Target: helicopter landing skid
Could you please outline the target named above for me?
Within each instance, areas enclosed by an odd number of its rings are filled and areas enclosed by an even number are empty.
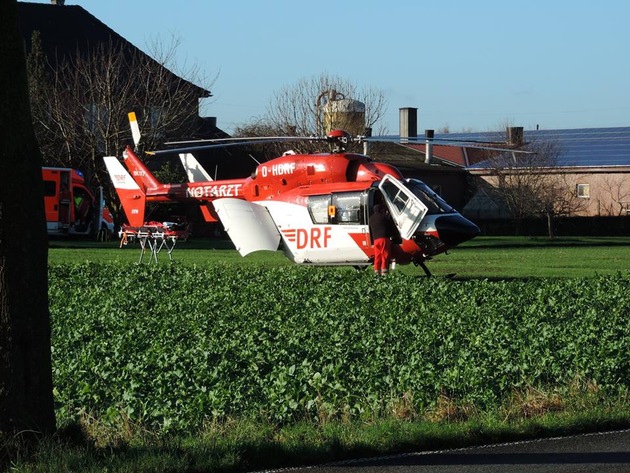
[[[422,260],[421,262],[417,263],[424,271],[428,279],[429,278],[432,276],[432,275],[430,271],[426,265]]]

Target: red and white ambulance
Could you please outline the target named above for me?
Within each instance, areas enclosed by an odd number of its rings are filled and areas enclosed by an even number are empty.
[[[44,186],[44,197],[48,236],[88,236],[103,240],[109,239],[114,232],[114,223],[112,215],[106,205],[101,188],[92,189],[87,184],[82,173],[76,169],[49,167],[42,167]]]

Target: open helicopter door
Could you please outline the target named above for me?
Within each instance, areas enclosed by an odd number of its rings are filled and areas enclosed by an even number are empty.
[[[428,210],[427,206],[409,189],[402,182],[390,175],[385,175],[379,184],[379,188],[390,211],[390,213],[403,239],[410,239],[426,214]]]
[[[220,220],[239,253],[244,256],[255,251],[263,250],[276,251],[279,245],[281,236],[274,222],[267,209],[261,205],[240,199],[230,198],[223,198],[212,201]]]

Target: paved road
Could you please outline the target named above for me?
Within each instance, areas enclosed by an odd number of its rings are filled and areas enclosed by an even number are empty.
[[[630,430],[503,444],[480,447],[410,454],[352,461],[305,468],[296,468],[282,471],[313,473],[448,473],[490,473],[507,472],[511,473],[532,472],[540,473],[547,472],[560,473],[569,472],[573,473],[600,472],[630,473]]]

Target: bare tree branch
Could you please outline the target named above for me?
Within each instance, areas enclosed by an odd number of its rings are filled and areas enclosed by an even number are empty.
[[[569,177],[568,173],[562,171],[558,166],[558,159],[561,153],[561,148],[557,142],[548,140],[538,140],[524,144],[523,148],[531,152],[531,154],[504,153],[490,158],[491,172],[497,193],[502,197],[519,231],[524,219],[531,217],[543,216],[547,218],[549,236],[554,237],[553,223],[556,218],[562,216],[570,216],[584,209],[589,204],[586,200],[578,198],[575,184]]]
[[[383,92],[373,87],[360,88],[349,80],[323,73],[322,75],[302,79],[294,84],[284,86],[274,93],[268,105],[266,114],[252,123],[244,125],[236,129],[235,134],[243,136],[266,136],[256,134],[262,132],[272,132],[277,135],[312,136],[325,134],[328,128],[342,128],[354,135],[364,135],[367,128],[373,128],[384,115],[387,109],[387,101]],[[364,105],[362,120],[350,121],[331,115],[324,117],[324,111],[327,104],[338,99],[345,99],[360,102]],[[304,143],[300,145],[302,153],[321,149],[321,144],[315,145]]]
[[[112,42],[97,44],[89,52],[77,51],[75,55],[52,62],[44,57],[38,35],[33,35],[33,46],[28,59],[34,126],[40,143],[45,164],[80,169],[93,184],[109,188],[109,180],[100,157],[108,155],[119,155],[127,144],[133,144],[127,118],[129,111],[135,111],[144,138],[138,151],[157,148],[162,141],[193,136],[198,122],[198,99],[208,89],[193,85],[200,77],[198,68],[189,68],[187,80],[168,70],[173,64],[178,43],[175,39],[169,44],[153,42],[156,59],[124,44]],[[109,199],[116,201],[116,195],[112,192]]]

